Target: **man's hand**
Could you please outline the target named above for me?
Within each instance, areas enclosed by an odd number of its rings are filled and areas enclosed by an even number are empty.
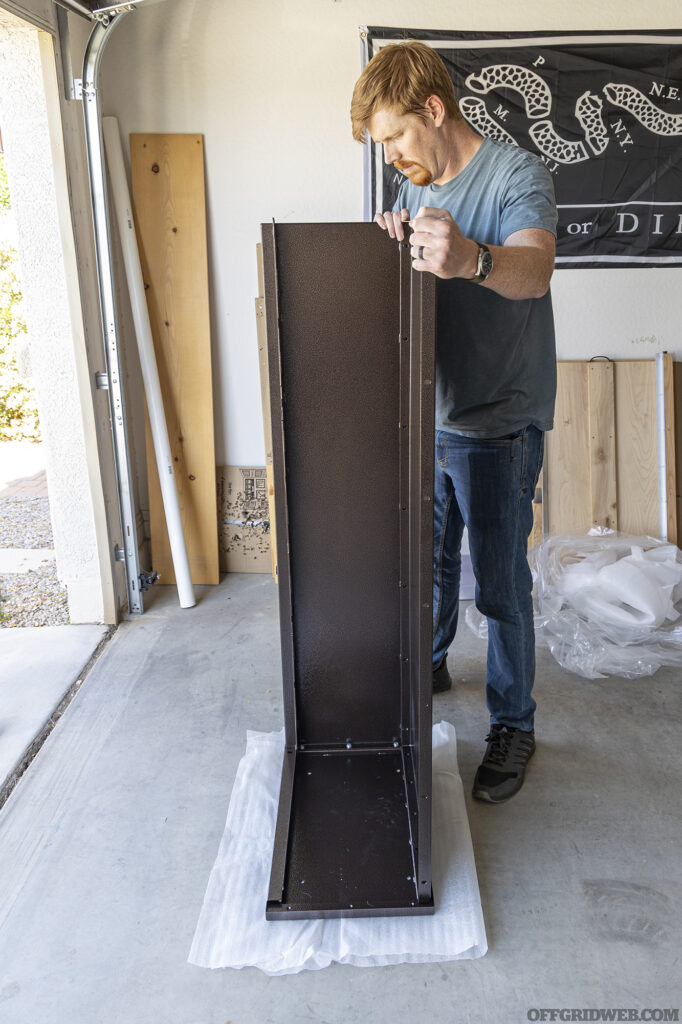
[[[387,230],[391,238],[395,238],[399,241],[403,241],[405,236],[404,233],[403,223],[408,222],[410,218],[409,211],[405,208],[400,211],[393,212],[388,211],[383,214],[377,213],[374,218],[374,222],[378,224],[382,229]]]
[[[506,238],[501,246],[489,245],[493,260],[493,268],[486,281],[471,286],[489,289],[506,298],[513,299],[541,298],[548,291],[555,261],[555,238],[550,231],[539,228],[527,228],[514,232]],[[478,263],[478,246],[476,241],[465,237],[449,212],[442,209],[422,207],[411,223],[413,234],[409,237],[414,270],[430,272],[438,277],[471,279],[476,275]]]
[[[478,259],[478,245],[470,239],[465,238],[457,224],[447,210],[427,207],[421,207],[415,218],[410,222],[414,232],[410,238],[411,252],[415,270],[428,271],[443,279],[456,277],[471,278],[476,274]]]

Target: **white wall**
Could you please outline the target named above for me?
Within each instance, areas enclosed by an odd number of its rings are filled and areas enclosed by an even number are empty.
[[[442,0],[167,0],[128,14],[114,34],[102,60],[103,112],[120,118],[122,132],[199,132],[205,136],[213,337],[217,465],[263,464],[264,457],[253,299],[257,292],[255,249],[262,221],[349,221],[362,219],[362,147],[352,139],[348,112],[352,87],[361,69],[358,26],[366,24],[454,30],[550,30],[682,28],[680,0],[538,0],[481,0],[473,5]],[[625,358],[650,357],[663,348],[682,358],[678,311],[682,272],[675,269],[608,270],[557,270],[553,284],[559,358],[588,358],[594,354]]]

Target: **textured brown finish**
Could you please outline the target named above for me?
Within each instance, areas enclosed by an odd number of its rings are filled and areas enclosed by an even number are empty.
[[[409,252],[368,224],[264,225],[263,243],[275,481],[286,749],[267,916],[325,916],[432,912],[430,858],[432,585],[435,288],[432,276],[412,274]]]

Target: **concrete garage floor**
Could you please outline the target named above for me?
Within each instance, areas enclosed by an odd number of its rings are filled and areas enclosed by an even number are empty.
[[[679,955],[682,926],[679,754],[680,718],[679,673],[663,670],[651,679],[586,681],[560,670],[547,651],[538,651],[538,748],[522,792],[506,806],[468,805],[490,951],[478,961],[365,969],[341,966],[272,979],[253,969],[208,971],[187,964],[186,959],[223,828],[232,784],[248,728],[275,731],[283,724],[276,588],[270,577],[229,575],[216,587],[197,587],[198,606],[180,611],[173,588],[158,587],[145,596],[146,614],[124,620],[0,814],[0,1020],[5,1024],[328,1024],[428,1020],[453,1024],[521,1024],[533,1008],[680,1008]],[[484,643],[462,628],[450,660],[457,691],[435,699],[434,718],[451,720],[457,728],[461,772],[467,793],[483,748],[486,720],[483,701]]]
[[[78,687],[90,660],[109,634],[109,627],[101,625],[72,625],[0,629],[0,807],[21,772],[26,756],[31,756],[53,726],[60,709]]]

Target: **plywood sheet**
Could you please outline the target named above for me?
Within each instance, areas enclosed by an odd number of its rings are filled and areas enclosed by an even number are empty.
[[[274,529],[275,517],[274,484],[272,444],[272,433],[267,342],[262,246],[259,242],[257,246],[257,266],[259,294],[255,301],[262,405],[267,477],[268,481],[269,520],[273,527],[270,534],[270,547],[272,559],[272,576],[277,582],[277,560],[276,537]]]
[[[548,505],[547,524],[549,534],[587,532],[591,526],[591,488],[589,450],[589,410],[587,364],[581,361],[569,361],[557,363],[557,396],[554,421],[555,429],[547,434],[545,463],[546,467],[545,496]]]
[[[665,353],[663,358],[664,362],[664,394],[665,416],[666,480],[667,520],[668,539],[677,545],[678,531],[678,523],[676,499],[677,486],[676,459],[676,427],[675,404],[674,369],[672,353]]]
[[[620,361],[560,361],[557,365],[558,388],[554,431],[548,434],[544,490],[548,509],[547,524],[549,533],[584,533],[594,524],[620,530],[625,533],[659,535],[658,440],[655,360],[624,360]],[[677,481],[672,357],[666,354],[664,358],[665,378],[668,538],[677,542]]]
[[[655,360],[628,360],[616,362],[615,370],[616,444],[618,458],[617,483],[619,529],[625,533],[659,535],[656,389]]]
[[[541,543],[543,539],[543,471],[541,471],[533,501],[533,525],[528,544],[529,549],[534,547]]]
[[[133,209],[172,455],[192,582],[198,585],[219,583],[218,536],[205,205],[203,141],[201,134],[134,134],[130,135]],[[176,583],[148,419],[146,412],[147,457],[153,568],[161,574],[161,583]]]
[[[590,482],[591,516],[593,524],[618,530],[616,467],[614,376],[614,363],[610,361],[594,361],[587,364],[589,419]]]
[[[676,491],[677,527],[676,538],[682,538],[682,363],[674,363],[674,400],[675,422],[674,428],[675,438]]]

